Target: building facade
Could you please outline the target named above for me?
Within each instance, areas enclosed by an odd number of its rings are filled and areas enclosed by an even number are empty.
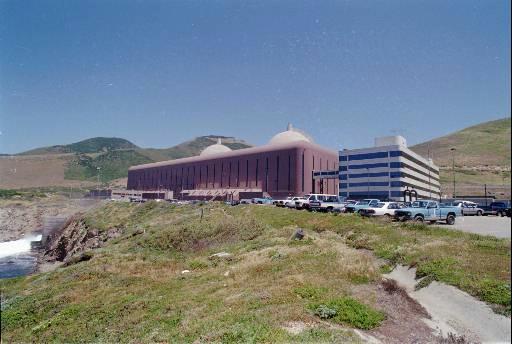
[[[406,140],[400,136],[392,136],[375,139],[375,146],[370,148],[343,150],[339,151],[339,195],[351,199],[375,198],[383,200],[404,200],[404,195],[417,196],[418,199],[440,199],[440,193],[439,168],[430,159],[426,159],[407,148]]]
[[[310,138],[289,126],[288,130],[274,136],[267,145],[232,151],[220,142],[207,148],[198,156],[130,167],[128,174],[128,189],[137,190],[172,190],[176,198],[191,199],[236,199],[267,196],[278,198],[306,194],[316,192],[337,193],[337,180],[319,180],[313,178],[313,170],[318,169],[332,169],[338,167],[338,157],[335,151],[331,151],[313,143]]]

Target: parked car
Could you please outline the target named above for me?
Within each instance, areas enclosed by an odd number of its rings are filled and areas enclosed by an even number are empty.
[[[486,206],[480,206],[483,211],[483,215],[494,215],[502,217],[504,216],[508,216],[506,212],[510,213],[510,202],[492,202],[490,205]]]
[[[293,199],[293,197],[288,197],[285,199],[273,200],[273,204],[278,207],[285,207],[285,204]]]
[[[255,204],[273,204],[273,199],[270,197],[262,197],[260,198],[253,198],[252,201]]]
[[[130,199],[125,197],[116,197],[108,199],[109,201],[116,202],[130,202]]]
[[[398,202],[400,208],[404,208],[411,207],[412,203],[413,202]]]
[[[377,205],[380,201],[381,200],[375,199],[364,199],[354,204],[348,205],[345,208],[345,212],[350,213],[359,213],[362,209]]]
[[[241,199],[240,202],[240,204],[252,204],[253,202],[253,200],[251,199]]]
[[[236,200],[233,200],[229,201],[225,201],[224,203],[227,205],[235,206],[240,204],[240,201]]]
[[[305,195],[303,199],[298,199],[300,200],[295,201],[295,208],[300,210],[301,209],[309,209],[310,202],[321,201],[322,201],[328,197],[338,197],[337,195],[317,194],[307,194],[309,195]]]
[[[285,202],[285,207],[290,208],[295,208],[296,206],[296,202],[304,199],[304,197],[293,197],[292,199]]]
[[[331,212],[335,211],[338,212],[342,212],[345,208],[345,203],[340,196],[327,196],[320,200],[310,201],[308,210],[312,211]]]
[[[383,216],[392,217],[395,215],[395,211],[399,209],[401,209],[398,203],[396,202],[379,202],[377,204],[367,208],[361,209],[361,215],[366,216]]]
[[[461,211],[464,216],[472,215],[481,216],[484,214],[484,210],[480,207],[479,207],[477,203],[472,202],[468,201],[456,201],[449,204],[452,206],[458,207],[462,210]]]
[[[404,221],[413,220],[417,222],[422,222],[427,221],[431,223],[435,223],[439,221],[443,221],[450,225],[454,224],[457,216],[462,216],[461,208],[457,207],[445,205],[440,205],[437,201],[425,200],[420,201],[416,201],[412,203],[411,207],[399,209],[395,211],[394,218],[399,221]]]

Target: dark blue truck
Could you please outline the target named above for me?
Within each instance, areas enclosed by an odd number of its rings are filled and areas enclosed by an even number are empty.
[[[483,215],[494,215],[502,217],[505,216],[511,217],[510,216],[511,211],[510,202],[492,202],[490,205],[486,206],[481,206],[480,208],[484,211]]]

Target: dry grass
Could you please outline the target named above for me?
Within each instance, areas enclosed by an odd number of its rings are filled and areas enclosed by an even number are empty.
[[[148,203],[141,205],[115,203],[106,205],[88,214],[84,220],[88,227],[103,231],[113,228],[123,228],[123,236],[112,240],[96,251],[92,259],[47,273],[0,283],[8,300],[3,306],[2,335],[10,342],[35,340],[39,341],[176,342],[350,342],[359,340],[355,333],[347,329],[352,323],[344,323],[344,328],[321,321],[309,308],[314,303],[356,310],[360,305],[393,311],[395,296],[382,303],[379,266],[374,254],[396,263],[416,262],[419,270],[431,267],[430,273],[445,272],[436,276],[462,285],[467,280],[477,286],[482,276],[499,282],[508,281],[506,258],[510,251],[510,241],[494,240],[436,228],[436,232],[424,226],[394,226],[352,216],[337,216],[288,211],[271,207],[230,207],[211,205],[204,207],[204,217],[201,222],[199,206],[176,207],[160,203]],[[431,265],[444,256],[456,260],[458,265],[450,270],[443,270],[447,265]],[[285,328],[290,323],[314,324],[295,334]],[[304,228],[306,237],[299,241],[289,241],[297,226]],[[223,251],[232,253],[232,259],[208,259],[210,255]],[[372,322],[358,320],[360,326],[374,326]],[[135,236],[130,235],[141,228],[146,233]],[[371,249],[374,253],[353,248],[360,246]],[[469,259],[474,257],[479,260],[471,266]],[[400,307],[410,307],[406,299]],[[410,314],[417,316],[415,308]]]
[[[300,297],[295,290],[309,286],[323,291],[320,297],[329,299],[348,294],[352,285],[376,280],[378,275],[369,257],[334,240],[333,233],[316,233],[306,230],[307,238],[299,243],[288,240],[295,227],[277,228],[270,227],[242,208],[239,214],[227,214],[224,208],[209,207],[202,222],[195,207],[172,208],[166,205],[148,204],[141,206],[114,204],[98,209],[85,219],[88,226],[102,231],[110,227],[125,228],[124,236],[112,240],[110,244],[96,251],[92,259],[42,275],[36,275],[9,285],[3,284],[14,304],[3,313],[7,321],[2,323],[2,331],[8,340],[15,341],[37,340],[42,341],[62,340],[67,341],[131,341],[134,337],[143,342],[166,341],[190,342],[194,340],[220,342],[262,341],[267,342],[355,341],[358,337],[351,331],[322,325],[306,307],[311,300]],[[294,335],[282,327],[288,322],[302,322],[314,325]],[[214,252],[226,251],[233,254],[233,260],[212,260],[207,258]],[[146,228],[146,233],[133,237],[130,233],[139,228]]]

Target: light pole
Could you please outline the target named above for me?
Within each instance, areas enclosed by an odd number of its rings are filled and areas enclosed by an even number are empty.
[[[99,193],[100,185],[100,171],[101,167],[97,167],[96,170],[97,168],[97,177],[98,191]]]
[[[455,154],[456,148],[453,148],[453,146],[450,150],[452,153],[452,165],[453,183],[453,197],[455,200],[456,196],[456,185],[455,168]]]
[[[430,157],[430,144],[429,142],[428,149],[427,157],[428,161],[428,180],[429,186],[428,184],[429,192],[429,199],[432,199],[432,195],[431,178],[431,161],[432,161]]]

